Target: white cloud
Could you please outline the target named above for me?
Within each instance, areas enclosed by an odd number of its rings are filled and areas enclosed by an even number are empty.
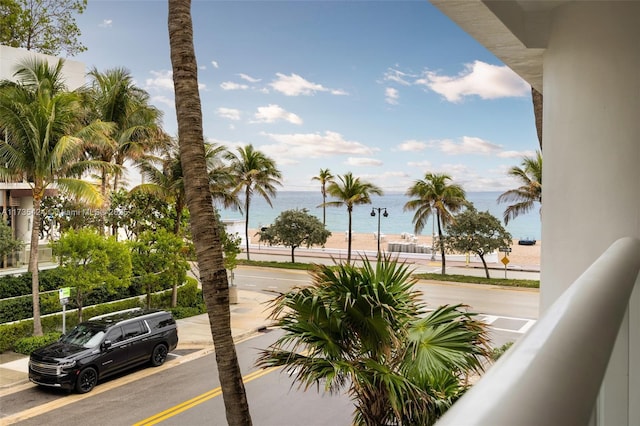
[[[276,144],[270,145],[262,145],[261,150],[276,158],[280,161],[280,158],[318,158],[329,157],[339,155],[352,155],[371,156],[376,150],[371,148],[359,142],[346,140],[341,134],[330,131],[325,131],[324,134],[317,133],[295,134],[277,134],[263,133],[263,135],[276,142]]]
[[[445,140],[437,142],[438,147],[443,153],[451,155],[471,154],[488,155],[495,153],[498,153],[502,150],[500,146],[476,137],[463,136],[461,141]]]
[[[275,90],[287,96],[313,95],[318,92],[329,92],[335,95],[346,95],[347,93],[340,89],[330,89],[316,83],[311,82],[298,75],[293,73],[288,76],[281,73],[276,73],[277,79],[270,83],[269,86]]]
[[[254,116],[256,120],[255,122],[262,123],[273,123],[277,121],[282,120],[287,121],[293,124],[301,125],[303,121],[299,116],[293,113],[288,112],[281,107],[274,104],[267,105],[269,106],[258,107],[258,111],[256,112]]]
[[[257,79],[250,76],[246,74],[242,73],[238,74],[242,79],[248,81],[252,83],[256,83],[261,81],[261,79]]]
[[[424,161],[416,161],[418,162],[412,161],[407,163],[408,166],[413,167],[424,169],[428,169],[432,168],[432,164],[428,161],[426,160],[422,160]]]
[[[99,27],[106,28],[111,28],[113,23],[112,19],[104,19],[99,25]]]
[[[498,66],[485,63],[481,61],[476,61],[471,64],[466,64],[464,71],[455,76],[440,75],[436,72],[426,71],[424,77],[415,81],[415,84],[423,85],[441,95],[450,102],[459,102],[466,96],[478,96],[484,99],[493,99],[507,97],[517,97],[526,96],[530,91],[530,86],[507,66]]]
[[[163,104],[173,108],[175,108],[175,103],[173,98],[170,98],[166,96],[160,95],[155,95],[157,96],[152,96],[149,101],[153,104]]]
[[[217,69],[219,68],[219,65],[217,61],[213,60],[212,59],[211,63],[214,68]]]
[[[173,86],[172,71],[163,70],[161,71],[153,71],[153,70],[149,73],[154,77],[146,79],[145,84],[147,89],[153,89],[162,91],[167,90],[173,91]]]
[[[219,85],[222,89],[227,91],[232,90],[245,90],[249,89],[249,85],[240,84],[233,82],[231,82],[227,81],[229,82],[224,82]]]
[[[216,109],[216,115],[225,118],[232,120],[236,120],[234,121],[240,120],[241,113],[238,109],[234,109],[230,108],[221,107]]]
[[[534,151],[504,151],[500,153],[499,152],[498,157],[503,158],[516,158],[520,159],[526,156],[535,158],[536,154]]]
[[[392,105],[396,105],[398,104],[399,94],[398,90],[394,88],[389,87],[385,89],[385,102]]]
[[[427,147],[427,143],[422,141],[416,140],[407,140],[399,145],[398,148],[399,151],[417,152],[425,150]]]
[[[350,166],[382,166],[383,162],[380,160],[372,158],[362,158],[350,157],[346,160],[345,164],[349,165]]]
[[[384,81],[389,81],[397,83],[401,85],[408,86],[412,85],[412,83],[416,76],[411,74],[406,73],[396,69],[389,68],[385,73],[383,77]]]

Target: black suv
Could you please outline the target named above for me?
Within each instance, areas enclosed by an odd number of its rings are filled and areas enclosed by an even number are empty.
[[[169,312],[134,309],[92,318],[88,321],[79,324],[68,333],[62,336],[60,340],[31,353],[29,363],[29,379],[39,385],[56,387],[83,393],[91,391],[100,379],[148,361],[155,367],[163,364],[169,352],[176,348],[178,341],[176,322]]]

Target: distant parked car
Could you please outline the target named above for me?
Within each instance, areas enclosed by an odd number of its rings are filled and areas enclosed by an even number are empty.
[[[169,352],[176,348],[178,339],[176,323],[170,312],[134,309],[96,317],[79,324],[56,342],[35,351],[31,353],[29,363],[29,379],[38,385],[55,387],[85,393],[90,392],[101,379],[147,362],[154,366],[159,366],[164,363]]]

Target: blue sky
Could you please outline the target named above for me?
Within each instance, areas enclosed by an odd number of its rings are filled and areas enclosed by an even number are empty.
[[[503,191],[518,185],[505,174],[509,167],[520,164],[522,155],[533,155],[537,146],[529,86],[427,1],[227,1],[193,0],[192,9],[205,139],[231,147],[252,144],[275,160],[283,175],[283,190],[318,190],[318,183],[310,179],[325,167],[335,175],[350,172],[382,187],[386,191],[404,191],[417,179],[423,178],[426,172],[447,173],[468,191]],[[128,68],[139,86],[150,92],[152,103],[164,112],[164,128],[170,135],[177,135],[167,28],[167,2],[158,0],[118,1],[90,0],[86,12],[77,19],[87,51],[73,58],[101,71],[117,67]],[[130,184],[136,184],[137,177],[132,173]]]

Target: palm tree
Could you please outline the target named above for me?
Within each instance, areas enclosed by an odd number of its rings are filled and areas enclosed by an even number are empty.
[[[82,160],[85,147],[84,139],[109,131],[110,127],[100,122],[95,122],[88,126],[81,127],[79,97],[77,93],[66,91],[62,81],[63,60],[59,60],[56,65],[51,66],[45,61],[31,59],[19,65],[16,74],[17,82],[2,82],[0,89],[0,134],[4,137],[0,142],[0,179],[29,182],[33,199],[33,213],[30,244],[29,270],[32,274],[32,284],[34,335],[42,335],[39,299],[38,247],[41,219],[41,204],[47,189],[53,185],[59,190],[68,192],[94,203],[100,201],[100,193],[92,184],[74,176],[80,176],[86,171],[101,167],[101,162]]]
[[[319,175],[312,178],[312,180],[316,180],[320,182],[323,201],[322,208],[323,206],[323,225],[326,226],[326,198],[327,196],[326,185],[332,182],[334,178],[333,174],[331,173],[329,169],[320,169]]]
[[[413,185],[407,190],[406,195],[414,198],[405,203],[404,211],[415,210],[414,216],[412,220],[414,224],[415,233],[420,233],[424,228],[429,218],[434,214],[436,219],[441,255],[442,274],[446,274],[445,248],[443,243],[443,227],[454,221],[453,214],[461,210],[466,205],[465,192],[461,185],[447,183],[452,179],[448,174],[426,173],[424,179],[415,181]]]
[[[352,236],[352,213],[355,205],[366,204],[371,204],[371,195],[383,195],[383,190],[377,186],[368,182],[362,181],[358,178],[354,178],[351,171],[342,176],[338,176],[339,182],[332,181],[327,188],[327,193],[338,200],[324,203],[323,205],[337,207],[346,206],[348,214],[348,244],[347,263],[350,263],[351,258]]]
[[[518,180],[522,185],[515,189],[509,190],[500,195],[497,200],[499,203],[516,202],[507,207],[504,212],[504,220],[506,225],[511,220],[522,214],[525,214],[531,210],[537,202],[542,206],[542,152],[537,150],[535,157],[528,156],[524,156],[520,167],[514,166],[507,173]]]
[[[272,206],[271,197],[275,197],[276,193],[275,185],[280,185],[281,172],[277,168],[274,160],[270,158],[260,151],[254,149],[253,145],[249,145],[237,148],[237,154],[229,153],[227,158],[230,162],[231,172],[235,179],[236,185],[232,192],[234,195],[239,193],[244,190],[245,234],[247,260],[250,260],[249,247],[249,213],[251,198],[255,192],[264,198],[270,206]]]
[[[362,268],[347,264],[319,265],[311,272],[312,285],[292,289],[273,300],[271,317],[285,332],[273,345],[262,351],[257,362],[260,367],[282,366],[304,388],[323,385],[325,391],[336,393],[346,388],[356,404],[353,425],[421,424],[430,426],[467,388],[467,374],[482,370],[482,360],[489,355],[487,326],[462,310],[462,306],[444,306],[427,315],[414,286],[416,281],[407,266],[383,255],[374,265],[364,258]]]
[[[125,160],[136,160],[141,158],[149,151],[156,147],[167,139],[160,126],[162,114],[158,109],[150,105],[148,93],[135,85],[133,78],[128,70],[121,68],[116,68],[101,72],[94,68],[88,73],[92,79],[92,83],[84,93],[87,99],[91,118],[113,123],[115,128],[108,136],[109,143],[98,147],[94,147],[94,155],[106,163],[112,163],[118,166],[113,174],[112,190],[117,191]],[[109,170],[102,170],[102,190],[106,200],[106,190],[109,180]]]
[[[161,156],[146,156],[137,162],[142,175],[147,182],[134,187],[130,191],[139,191],[154,194],[173,205],[176,215],[173,232],[178,236],[182,224],[183,212],[186,206],[184,180],[178,141],[174,139],[170,139],[161,150]],[[229,191],[231,179],[227,168],[222,162],[222,157],[226,151],[225,146],[206,143],[205,148],[205,160],[210,178],[210,188],[214,199],[218,199],[227,207],[238,205],[238,200],[234,199]]]
[[[196,251],[202,287],[209,318],[215,350],[219,378],[222,390],[228,425],[252,425],[248,403],[231,331],[229,299],[229,285],[224,264],[219,224],[214,209],[210,191],[205,157],[204,140],[202,125],[202,112],[197,79],[198,70],[193,43],[193,31],[189,0],[169,0],[168,17],[168,25],[178,127],[178,133],[186,199],[190,214],[191,231]]]

